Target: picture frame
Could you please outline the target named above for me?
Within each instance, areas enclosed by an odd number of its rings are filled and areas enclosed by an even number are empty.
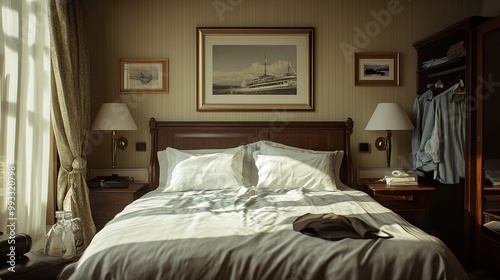
[[[197,111],[261,111],[284,110],[314,110],[313,101],[313,44],[314,28],[219,28],[197,27]]]
[[[168,93],[168,59],[120,59],[120,93]]]
[[[399,63],[399,53],[395,52],[391,53],[355,53],[355,86],[399,86],[400,82]]]

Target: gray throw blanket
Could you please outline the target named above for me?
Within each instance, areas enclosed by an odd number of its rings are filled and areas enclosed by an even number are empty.
[[[372,238],[391,238],[393,236],[382,231],[368,224],[359,218],[353,217],[349,217],[333,214],[335,213],[315,214],[311,214],[309,213],[297,218],[293,223],[293,229],[304,234],[322,238],[328,240],[337,240],[345,238],[367,239]]]

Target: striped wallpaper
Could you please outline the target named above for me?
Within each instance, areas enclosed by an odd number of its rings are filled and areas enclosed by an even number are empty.
[[[384,132],[364,131],[365,126],[378,102],[399,102],[410,115],[413,100],[416,96],[416,54],[412,43],[469,16],[481,14],[481,1],[461,0],[354,0],[201,0],[86,0],[85,14],[91,54],[92,119],[102,102],[122,101],[127,103],[140,130],[119,132],[119,136],[127,136],[130,146],[127,150],[118,152],[117,168],[147,167],[149,163],[150,142],[148,124],[149,118],[154,117],[158,120],[216,120],[259,121],[274,120],[279,117],[295,121],[343,120],[350,116],[354,121],[354,132],[351,139],[354,167],[385,167],[385,153],[375,149],[373,143]],[[315,27],[314,67],[315,112],[196,112],[196,27]],[[169,94],[119,94],[119,62],[121,58],[169,58]],[[353,56],[343,51],[342,46],[356,47],[363,52],[399,52],[401,56],[400,66],[401,87],[364,87],[354,86]],[[88,159],[90,168],[107,168],[111,167],[110,134],[94,138]],[[410,162],[410,131],[395,131],[393,135],[392,166],[407,166]],[[371,146],[371,153],[358,153],[359,142],[368,142]],[[147,152],[135,152],[135,142],[147,142]]]

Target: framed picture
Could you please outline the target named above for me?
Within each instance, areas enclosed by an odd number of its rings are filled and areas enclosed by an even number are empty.
[[[120,79],[121,83],[120,90],[121,93],[164,93],[168,92],[168,59],[122,59],[120,69],[121,78]]]
[[[355,86],[399,86],[399,53],[355,53]]]
[[[313,110],[313,28],[197,28],[197,111],[246,111],[285,110]]]

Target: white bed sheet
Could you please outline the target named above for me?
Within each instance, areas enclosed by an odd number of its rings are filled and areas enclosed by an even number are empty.
[[[379,204],[366,194],[355,190],[313,192],[301,189],[296,189],[281,193],[243,188],[236,190],[218,190],[163,193],[159,190],[151,192],[128,206],[100,231],[77,263],[63,271],[60,279],[291,279],[467,279],[467,275],[454,255],[441,241],[410,224],[393,212]],[[308,213],[329,213],[359,217],[366,222],[394,236],[389,239],[344,239],[337,241],[328,241],[294,232],[291,224],[298,216]]]

